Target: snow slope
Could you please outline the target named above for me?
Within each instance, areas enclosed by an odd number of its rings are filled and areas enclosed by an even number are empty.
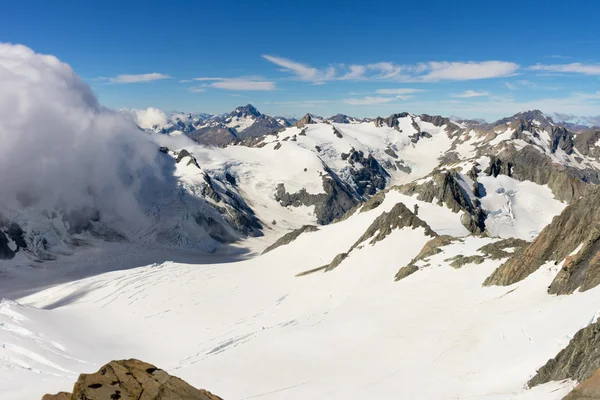
[[[481,288],[481,283],[500,262],[495,260],[454,270],[443,260],[458,254],[474,254],[479,247],[496,239],[470,237],[444,248],[442,253],[430,258],[429,266],[399,282],[393,282],[394,273],[411,259],[428,240],[420,228],[394,231],[383,241],[357,249],[334,271],[295,277],[296,273],[326,264],[339,252],[346,251],[378,215],[391,208],[402,196],[391,193],[380,207],[299,237],[295,242],[254,259],[238,263],[193,265],[168,262],[124,271],[117,271],[61,285],[17,300],[19,304],[4,300],[0,307],[2,350],[0,392],[12,400],[37,398],[48,391],[67,390],[80,371],[92,371],[109,359],[133,357],[148,360],[199,387],[205,387],[227,399],[299,399],[308,397],[347,398],[482,399],[560,399],[573,383],[553,383],[526,392],[522,386],[542,363],[567,344],[570,336],[593,319],[600,296],[598,289],[563,297],[549,297],[545,291],[557,267],[549,265],[513,287]],[[449,211],[442,207],[418,212],[440,231],[447,224],[434,225]]]

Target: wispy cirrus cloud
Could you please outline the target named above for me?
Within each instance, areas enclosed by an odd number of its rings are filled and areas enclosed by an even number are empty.
[[[322,84],[328,81],[339,80],[343,81],[354,80],[375,80],[406,82],[427,82],[450,81],[460,81],[486,79],[513,76],[519,69],[521,65],[511,62],[502,61],[464,62],[427,62],[410,65],[401,65],[390,62],[381,62],[362,65],[354,65],[346,66],[342,64],[321,69],[285,58],[268,55],[262,55],[263,58],[283,68],[283,71],[290,72],[296,79],[311,82],[315,84]]]
[[[350,105],[371,105],[388,103],[396,100],[396,97],[375,97],[368,96],[361,98],[350,98],[344,99],[344,103]]]
[[[200,77],[198,78],[194,78],[193,81],[200,81],[213,82],[211,83],[202,85],[196,88],[212,88],[236,91],[270,91],[277,90],[276,83],[259,77],[241,77],[233,78],[211,77]]]
[[[585,64],[577,62],[576,63],[562,64],[537,64],[528,68],[530,70],[534,71],[538,71],[560,73],[571,73],[589,75],[600,75],[600,64]]]
[[[517,63],[501,61],[485,61],[483,62],[432,62],[428,63],[428,72],[420,78],[427,82],[435,82],[443,80],[454,81],[477,80],[511,76],[515,74],[520,67]]]
[[[408,95],[425,91],[425,90],[421,89],[407,88],[392,88],[390,89],[380,89],[376,90],[376,93],[380,94],[393,95]]]
[[[556,86],[539,84],[535,82],[528,80],[517,80],[510,82],[504,82],[504,86],[511,90],[519,90],[525,88],[525,89],[544,90],[558,90],[562,87]]]
[[[262,55],[263,58],[283,68],[284,71],[288,71],[295,75],[295,77],[301,80],[311,82],[315,84],[321,84],[335,78],[336,74],[335,68],[331,67],[324,69],[318,69],[286,58],[269,55]]]
[[[478,92],[478,91],[471,90],[467,90],[461,93],[455,94],[451,97],[460,98],[469,98],[480,97],[489,96],[489,93],[485,91]]]
[[[170,79],[171,77],[170,75],[159,73],[148,73],[144,74],[121,74],[114,77],[100,77],[96,80],[106,81],[112,84],[118,84],[139,83],[155,81],[159,80]]]

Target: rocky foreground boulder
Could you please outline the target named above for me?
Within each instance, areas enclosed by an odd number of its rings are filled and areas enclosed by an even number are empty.
[[[81,374],[74,386],[72,393],[61,392],[54,395],[45,395],[41,400],[223,400],[222,398],[202,389],[196,389],[184,381],[150,364],[134,359],[113,361],[103,366],[98,372],[91,374]]]

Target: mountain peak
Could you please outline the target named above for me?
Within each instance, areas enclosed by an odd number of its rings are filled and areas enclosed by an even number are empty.
[[[302,127],[308,124],[316,124],[317,122],[312,114],[308,113],[295,124],[299,127]]]
[[[249,104],[246,104],[248,105],[238,107],[230,113],[230,117],[238,116],[239,117],[243,117],[252,116],[257,117],[261,116],[261,114],[253,105]]]

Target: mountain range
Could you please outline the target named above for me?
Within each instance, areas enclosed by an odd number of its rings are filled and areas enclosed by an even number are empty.
[[[404,398],[558,399],[598,374],[595,343],[600,279],[597,206],[600,202],[600,129],[568,123],[534,109],[491,122],[403,112],[365,120],[340,114],[328,118],[308,114],[296,121],[264,115],[250,104],[223,115],[172,113],[151,126],[133,110],[114,113],[136,127],[153,146],[152,155],[122,179],[132,184],[140,219],[115,218],[100,206],[40,208],[34,194],[20,191],[14,205],[0,207],[0,258],[2,265],[0,335],[5,351],[0,363],[9,378],[0,388],[14,400],[66,389],[81,370],[96,370],[110,359],[134,357],[164,365],[196,386],[212,390],[225,398],[278,397],[278,389],[289,399],[327,391],[330,398],[355,398],[358,394],[387,399],[392,391]]]

